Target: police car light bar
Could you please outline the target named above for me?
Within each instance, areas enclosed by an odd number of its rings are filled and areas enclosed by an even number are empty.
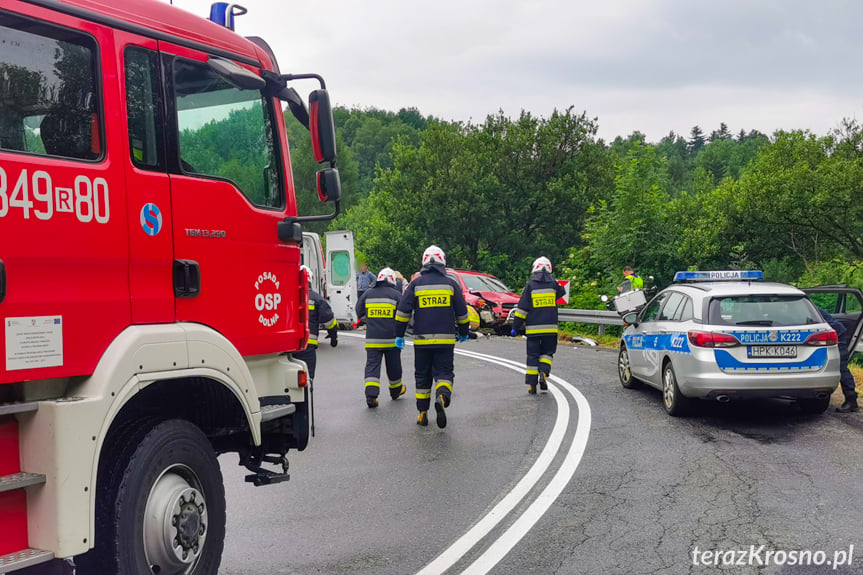
[[[722,281],[736,281],[759,280],[763,280],[763,272],[759,270],[728,270],[726,271],[681,271],[676,273],[674,277],[674,282]]]

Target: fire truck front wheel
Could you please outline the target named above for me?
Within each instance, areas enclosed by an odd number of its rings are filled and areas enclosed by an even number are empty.
[[[216,575],[220,563],[225,531],[225,497],[220,469],[211,444],[198,427],[184,420],[138,422],[135,432],[126,432],[112,448],[112,453],[104,453],[100,465],[97,498],[96,537],[94,549],[78,561],[79,573],[130,575],[149,573],[164,575]]]

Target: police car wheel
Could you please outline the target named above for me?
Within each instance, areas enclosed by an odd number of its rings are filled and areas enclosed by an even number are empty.
[[[682,395],[679,389],[675,373],[670,361],[665,364],[663,371],[662,389],[663,399],[663,405],[667,413],[672,416],[680,416],[686,414],[689,410],[693,400]]]
[[[618,371],[619,379],[623,387],[629,389],[634,389],[641,386],[641,382],[632,376],[631,366],[627,348],[623,344],[620,348],[618,358]]]
[[[802,413],[818,415],[826,411],[830,403],[830,397],[820,399],[801,399],[797,401]]]

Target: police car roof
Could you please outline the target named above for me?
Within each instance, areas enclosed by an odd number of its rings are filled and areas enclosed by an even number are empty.
[[[718,282],[705,282],[678,284],[672,284],[674,289],[690,293],[701,293],[708,292],[712,296],[739,295],[795,295],[806,296],[803,291],[793,286],[787,284],[768,282],[726,281]]]

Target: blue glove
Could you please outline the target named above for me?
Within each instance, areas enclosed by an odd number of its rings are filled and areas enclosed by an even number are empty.
[[[466,335],[461,335],[458,337],[458,341],[460,342],[464,342],[468,340],[470,336]]]
[[[512,329],[510,333],[511,337],[516,337],[517,335],[517,331],[514,329]]]
[[[404,337],[397,337],[395,340],[395,344],[396,348],[401,349],[399,350],[404,349],[405,345],[405,341]]]

